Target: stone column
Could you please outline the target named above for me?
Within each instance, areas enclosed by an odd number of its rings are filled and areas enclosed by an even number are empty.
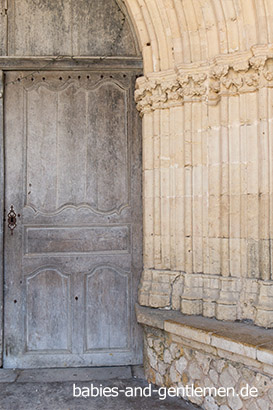
[[[144,269],[139,294],[139,303],[146,306],[181,310],[184,314],[198,314],[223,320],[249,319],[260,326],[273,327],[271,316],[273,312],[272,297],[273,282],[271,241],[273,230],[272,206],[273,176],[273,109],[273,49],[268,46],[256,46],[248,51],[217,57],[211,61],[201,63],[177,65],[175,69],[149,74],[137,80],[135,97],[138,109],[143,117],[144,245]]]

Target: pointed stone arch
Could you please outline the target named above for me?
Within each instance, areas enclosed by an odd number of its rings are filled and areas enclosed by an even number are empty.
[[[216,0],[124,0],[138,36],[140,46],[143,53],[145,72],[148,73],[172,68],[176,65],[181,64],[194,63],[211,59],[219,55],[247,51],[254,45],[273,43],[272,21],[273,17],[273,8],[271,0],[256,0],[252,2],[245,0],[234,1]]]
[[[272,217],[272,125],[273,113],[271,109],[273,78],[273,6],[271,0],[158,0],[124,0],[136,30],[143,56],[145,76],[137,80],[135,96],[138,108],[143,118],[144,220],[144,270],[139,296],[140,303],[146,306],[177,309],[187,314],[199,314],[224,320],[249,319],[259,325],[272,327],[273,285],[273,272],[271,250],[273,232]]]

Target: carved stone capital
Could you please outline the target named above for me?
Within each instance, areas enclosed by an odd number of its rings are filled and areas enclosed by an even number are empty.
[[[219,56],[208,62],[197,64],[180,65],[173,70],[169,70],[165,72],[153,73],[144,77],[139,78],[136,83],[135,100],[141,115],[159,108],[163,109],[181,105],[187,102],[203,101],[209,104],[216,104],[220,101],[222,96],[229,95],[237,95],[243,93],[253,92],[264,87],[273,87],[273,45],[267,46],[256,46],[247,52],[235,53],[227,55]]]

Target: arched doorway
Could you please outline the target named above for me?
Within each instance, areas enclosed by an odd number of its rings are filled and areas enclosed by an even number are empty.
[[[4,248],[4,335],[3,366],[15,368],[115,365],[140,363],[142,358],[141,335],[135,319],[134,308],[142,265],[141,149],[140,123],[133,99],[135,79],[141,72],[141,60],[138,48],[126,11],[119,2],[108,0],[97,2],[30,1],[10,2],[8,33],[6,41],[9,58],[1,62],[4,73],[5,221]]]

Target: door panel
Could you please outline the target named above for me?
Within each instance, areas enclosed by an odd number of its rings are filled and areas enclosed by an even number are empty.
[[[62,274],[55,269],[45,268],[27,277],[26,284],[26,347],[28,352],[34,352],[71,351],[71,320],[70,291],[70,276]]]
[[[89,351],[100,349],[109,349],[114,348],[124,349],[128,348],[129,336],[129,332],[128,313],[129,309],[128,302],[129,286],[127,274],[107,266],[101,266],[86,276],[85,298],[86,308],[86,350]],[[101,307],[95,316],[91,313],[96,310],[97,305]]]
[[[141,223],[141,151],[140,126],[133,100],[135,73],[67,72],[41,72],[32,76],[22,72],[15,72],[6,74],[5,105],[5,179],[6,191],[5,200],[6,214],[13,204],[17,217],[17,225],[12,236],[6,224],[5,235],[5,340],[4,367],[52,367],[141,363],[141,335],[135,319],[133,306],[136,300],[138,283],[142,266]]]
[[[129,175],[127,121],[128,90],[117,83],[112,83],[107,80],[96,86],[91,82],[82,84],[81,79],[75,81],[71,79],[57,84],[37,83],[24,91],[24,100],[26,105],[25,116],[25,122],[27,129],[27,136],[25,156],[26,170],[27,175],[25,188],[26,204],[35,210],[44,213],[56,213],[66,205],[77,206],[84,204],[98,212],[106,212],[115,211],[128,204]],[[43,115],[43,124],[36,119]],[[51,172],[45,172],[50,166]],[[107,119],[107,113],[112,116]]]

